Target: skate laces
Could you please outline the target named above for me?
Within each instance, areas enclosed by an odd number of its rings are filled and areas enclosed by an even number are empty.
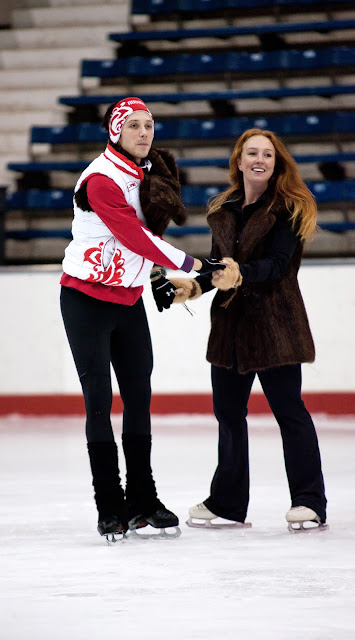
[[[192,317],[196,312],[189,308],[186,304],[187,303],[183,303],[182,305],[188,312]]]

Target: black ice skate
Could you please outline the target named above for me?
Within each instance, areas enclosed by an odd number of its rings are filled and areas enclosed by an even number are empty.
[[[98,524],[97,529],[100,535],[105,537],[108,544],[115,543],[120,539],[123,540],[125,536],[126,529],[117,516],[112,516],[99,520]]]
[[[161,538],[175,538],[181,536],[181,531],[179,527],[179,521],[178,517],[161,503],[159,503],[159,508],[150,515],[139,514],[130,519],[128,524],[129,530],[136,533],[139,537],[144,538],[158,537]],[[148,534],[137,533],[137,530],[148,526],[149,525],[156,529],[160,529],[160,533],[146,533]]]
[[[94,495],[98,513],[98,524],[97,529],[101,536],[105,537],[108,543],[115,542],[119,539],[123,539],[127,528],[127,511],[123,489],[120,482],[118,463],[117,447],[115,442],[89,442],[88,449],[93,479]]]
[[[122,434],[122,442],[126,460],[126,499],[128,510],[128,527],[131,535],[135,535],[141,538],[175,538],[181,535],[181,531],[178,526],[179,522],[177,516],[165,507],[158,498],[150,464],[151,446],[151,435]],[[148,527],[161,530],[157,534],[153,531],[143,533],[136,533],[141,529]]]
[[[292,533],[310,533],[324,531],[330,527],[326,524],[321,522],[320,518],[314,510],[304,506],[297,506],[291,508],[286,514],[286,520],[288,523],[288,530]]]

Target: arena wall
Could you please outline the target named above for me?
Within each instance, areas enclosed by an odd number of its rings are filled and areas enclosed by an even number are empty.
[[[0,414],[22,413],[27,414],[46,413],[50,414],[83,413],[84,409],[76,373],[62,323],[59,305],[60,281],[60,268],[55,267],[5,268],[0,272],[0,294],[3,310],[0,321],[1,363],[0,368]],[[338,413],[347,414],[355,413],[355,383],[354,364],[355,342],[354,322],[355,306],[355,262],[307,262],[301,267],[299,279],[316,345],[317,355],[315,363],[303,365],[303,386],[305,403],[313,411],[334,414]],[[209,364],[204,360],[209,328],[209,310],[213,291],[190,305],[192,316],[180,304],[160,314],[156,309],[148,285],[144,297],[152,335],[154,353],[153,392],[152,411],[156,413],[204,413],[212,411]],[[256,380],[250,404],[250,411],[262,413],[269,409]],[[116,384],[114,380],[114,412],[122,410]]]

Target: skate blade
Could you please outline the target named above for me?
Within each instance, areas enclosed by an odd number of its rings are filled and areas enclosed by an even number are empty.
[[[126,539],[126,533],[124,532],[113,532],[115,533],[104,534],[105,539],[108,546],[112,546],[118,543],[123,543]]]
[[[159,532],[155,533],[143,533],[137,532],[144,527],[140,527],[137,529],[133,529],[129,531],[129,538],[133,537],[137,539],[141,539],[145,540],[150,539],[174,539],[180,537],[181,533],[180,527],[176,527],[160,528]],[[154,530],[152,526],[153,532]]]
[[[235,521],[223,523],[218,522],[214,524],[212,520],[205,520],[202,522],[190,517],[186,522],[187,526],[194,528],[217,529],[244,529],[251,528],[252,524],[248,522],[243,523]]]
[[[313,533],[317,533],[325,531],[329,529],[329,525],[320,523],[312,523],[316,526],[309,526],[305,527],[303,522],[295,522],[291,523],[288,523],[288,531],[291,533],[296,534]]]

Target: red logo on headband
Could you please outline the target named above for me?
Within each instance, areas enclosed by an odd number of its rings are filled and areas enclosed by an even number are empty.
[[[117,107],[117,105],[113,110],[110,121],[109,126],[109,136],[112,142],[115,143],[119,140],[120,135],[123,124],[127,117],[133,113],[133,108],[126,106]]]
[[[122,128],[125,121],[133,112],[138,110],[145,111],[153,119],[152,114],[143,102],[138,98],[128,98],[117,103],[112,112],[109,124],[109,136],[111,141],[115,143],[119,140]]]

